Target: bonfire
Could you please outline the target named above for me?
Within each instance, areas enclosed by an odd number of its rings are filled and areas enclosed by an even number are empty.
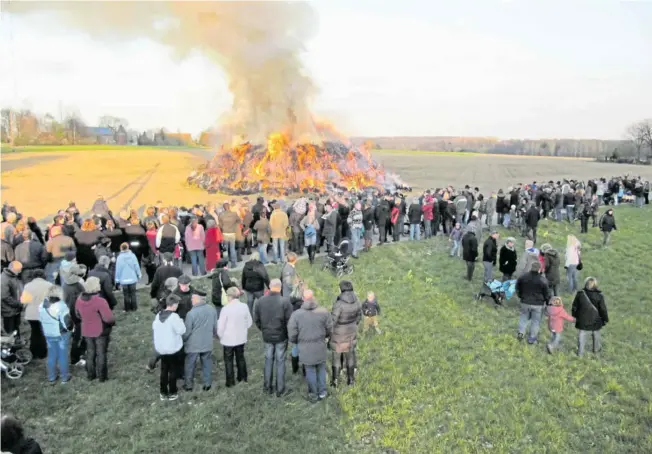
[[[266,145],[247,142],[230,147],[222,146],[216,153],[212,160],[189,176],[188,182],[212,193],[239,195],[264,193],[271,195],[288,195],[302,193],[329,194],[346,191],[357,192],[370,189],[387,190],[392,191],[407,188],[397,175],[386,172],[384,168],[373,160],[367,146],[356,146],[344,138],[331,133],[321,135],[328,138],[317,144],[311,143],[293,143],[288,133],[274,133],[269,136]],[[322,127],[319,132],[327,131]]]

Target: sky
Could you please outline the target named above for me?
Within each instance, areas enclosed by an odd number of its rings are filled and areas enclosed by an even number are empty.
[[[505,138],[580,138],[619,139],[628,125],[652,115],[652,1],[504,1],[318,0],[312,2],[319,19],[318,27],[302,58],[320,90],[313,102],[315,114],[329,119],[345,134],[359,136],[487,136]],[[123,42],[101,42],[62,24],[47,13],[23,16],[2,14],[0,32],[0,58],[4,68],[0,73],[0,104],[55,114],[76,109],[91,126],[104,114],[128,118],[131,127],[140,130],[160,127],[195,134],[217,124],[222,114],[230,109],[231,97],[221,68],[197,51],[181,62],[173,57],[169,49],[146,39]]]

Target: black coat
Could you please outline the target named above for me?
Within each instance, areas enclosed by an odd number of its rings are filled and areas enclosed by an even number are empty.
[[[179,278],[183,274],[182,270],[178,267],[174,265],[163,265],[158,267],[155,273],[151,284],[150,291],[150,298],[157,298],[159,292],[168,278],[171,277]]]
[[[1,311],[1,317],[11,317],[21,314],[22,308],[19,298],[22,290],[20,278],[9,269],[5,269],[2,273],[0,279]]]
[[[497,259],[497,252],[498,252],[496,239],[490,236],[484,243],[483,248],[483,262],[490,262],[494,265],[496,265]]]
[[[222,306],[221,297],[222,287],[222,283],[224,284],[224,288],[225,292],[229,288],[235,286],[235,285],[232,281],[227,269],[223,268],[212,275],[212,301],[215,306],[220,307]],[[221,282],[219,281],[221,276]]]
[[[421,216],[422,212],[421,207],[419,204],[414,203],[409,206],[408,215],[409,223],[412,224],[419,224],[421,221]]]
[[[87,231],[81,231],[76,233],[74,238],[77,246],[77,262],[86,266],[90,271],[97,264],[97,260],[93,248],[94,247],[100,244],[100,240],[105,236],[99,230]]]
[[[389,218],[390,212],[390,206],[388,201],[383,199],[377,206],[375,211],[375,215],[376,221],[379,225],[385,225]]]
[[[478,242],[475,233],[468,231],[462,239],[463,260],[469,262],[473,262],[477,259],[478,253]]]
[[[117,301],[113,293],[113,289],[114,283],[112,273],[108,269],[103,267],[98,264],[88,273],[88,277],[96,277],[100,280],[100,284],[101,288],[99,295],[106,300],[112,310],[117,306]]]
[[[576,328],[580,330],[593,331],[599,330],[609,321],[607,309],[603,295],[598,289],[593,290],[585,290],[577,292],[572,307],[572,316],[576,318]]]
[[[539,211],[535,206],[531,206],[527,211],[525,215],[525,221],[527,226],[531,228],[537,228],[540,217]]]
[[[554,285],[559,285],[561,281],[560,274],[560,259],[558,251],[552,249],[547,251],[544,255],[544,259],[545,275],[547,280],[549,284]]]
[[[613,230],[617,230],[617,229],[614,216],[607,213],[606,213],[601,217],[600,222],[600,230],[604,232],[610,232]]]
[[[374,208],[370,207],[364,210],[363,211],[363,224],[365,231],[372,231],[373,229],[375,218],[375,212]]]
[[[205,297],[205,293],[197,290],[190,285],[188,292],[183,292],[178,286],[171,294],[178,296],[180,300],[176,312],[184,321],[188,313],[192,308],[192,295],[197,294]]]
[[[531,271],[522,275],[517,279],[516,286],[516,292],[522,304],[537,306],[544,306],[548,302],[550,295],[548,284],[544,276],[537,272]]]
[[[272,292],[268,295],[258,299],[254,307],[253,319],[257,327],[261,330],[264,343],[278,343],[286,341],[288,337],[287,325],[293,312],[293,307],[289,297],[284,297],[279,293]]]
[[[269,287],[270,280],[266,269],[262,263],[258,261],[251,261],[246,262],[243,268],[242,275],[242,289],[249,292],[260,292],[264,291],[266,287]]]
[[[515,273],[517,266],[517,254],[514,249],[510,249],[504,246],[500,249],[499,264],[499,268],[500,272],[506,275],[512,275]]]

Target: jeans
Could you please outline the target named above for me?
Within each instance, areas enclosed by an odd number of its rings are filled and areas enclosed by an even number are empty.
[[[543,311],[543,306],[538,306],[523,304],[521,302],[518,332],[524,335],[529,321],[530,323],[530,329],[528,339],[528,341],[536,341],[537,338]]]
[[[212,385],[212,380],[211,376],[212,368],[212,351],[207,352],[186,352],[185,357],[184,377],[185,381],[184,386],[189,389],[192,389],[194,380],[194,374],[197,362],[200,358],[202,373],[203,385],[207,387]]]
[[[559,222],[561,222],[563,218],[562,217],[562,208],[560,205],[559,207],[555,207],[555,220]]]
[[[249,308],[250,313],[253,317],[254,304],[256,300],[264,296],[264,291],[253,292],[245,291],[247,298],[247,304]]]
[[[451,257],[456,256],[460,255],[459,254],[461,242],[460,240],[453,240],[453,244],[451,249],[450,254]]]
[[[122,287],[124,298],[124,311],[137,311],[137,301],[136,284],[129,284],[127,285],[123,285]]]
[[[173,354],[161,355],[160,390],[160,394],[164,396],[175,395],[177,394],[177,380],[179,376],[180,366],[183,362],[184,354],[182,349],[180,351]]]
[[[100,381],[105,381],[108,377],[107,355],[108,341],[108,336],[101,336],[97,337],[86,337],[86,369],[88,378],[92,380],[99,377]]]
[[[63,257],[58,259],[53,259],[53,261],[46,264],[45,268],[46,280],[52,284],[55,284],[56,278],[56,274],[57,276]]]
[[[357,256],[361,248],[361,246],[362,230],[359,228],[352,228],[351,231],[352,253],[353,256]]]
[[[550,334],[552,334],[551,342],[547,345],[550,350],[558,348],[560,344],[562,338],[562,334],[559,332],[554,332],[554,331]]]
[[[273,253],[274,261],[278,261],[285,262],[285,239],[279,238],[275,238],[272,240],[273,248]]]
[[[305,366],[306,374],[306,379],[308,386],[308,390],[310,398],[315,398],[319,396],[326,396],[326,362],[315,365]]]
[[[598,353],[602,349],[601,340],[601,334],[599,330],[593,331],[579,330],[578,339],[578,356],[582,356],[584,354],[587,338],[587,337],[591,336],[593,341],[593,352]]]
[[[569,205],[567,206],[566,207],[567,222],[572,223],[574,222],[574,205]]]
[[[265,390],[272,392],[274,389],[273,385],[274,383],[273,378],[274,364],[276,367],[276,389],[277,393],[283,392],[285,388],[285,364],[288,342],[284,341],[279,343],[265,343],[264,385]]]
[[[191,260],[192,266],[192,276],[202,275],[206,274],[205,266],[204,251],[202,250],[194,250],[188,251]]]
[[[228,257],[232,267],[238,266],[237,265],[237,259],[236,242],[235,238],[231,239],[226,239],[224,240],[224,244],[226,245],[228,252]]]
[[[424,220],[425,236],[425,238],[429,238],[432,237],[432,226],[431,228],[432,221],[430,220]]]
[[[223,346],[223,351],[225,367],[226,382],[226,386],[230,387],[235,385],[234,368],[234,359],[235,359],[237,370],[237,381],[239,382],[243,381],[247,382],[247,371],[244,353],[245,343],[237,346]]]
[[[510,223],[510,215],[509,213],[505,213],[503,219],[503,226],[504,228],[508,228]]]
[[[269,246],[265,243],[266,244],[259,244],[257,248],[260,258],[261,263],[264,265],[268,263],[269,263],[269,261],[267,257],[267,246]]]
[[[420,235],[421,233],[420,228],[420,224],[410,224],[410,240],[420,240]]]
[[[537,227],[527,227],[526,232],[526,236],[531,237],[533,244],[536,244],[537,240]],[[531,231],[531,235],[530,233]]]
[[[578,280],[578,276],[577,265],[569,265],[566,270],[566,273],[569,286],[569,292],[572,293],[580,289]]]
[[[64,382],[68,381],[70,377],[69,370],[69,364],[70,362],[69,355],[70,333],[66,333],[58,337],[47,337],[46,339],[48,351],[47,356],[47,369],[48,381],[55,382],[57,378],[57,367],[58,365],[60,379]]]
[[[475,266],[475,262],[466,261],[467,271],[467,280],[471,281],[473,277]]]
[[[491,262],[483,261],[484,272],[483,281],[484,283],[491,282],[493,279],[493,263]]]

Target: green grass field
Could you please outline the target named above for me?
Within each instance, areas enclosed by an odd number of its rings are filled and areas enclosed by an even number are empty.
[[[649,253],[652,243],[649,231],[650,209],[617,208],[618,229],[609,248],[601,249],[601,237],[596,228],[582,237],[584,270],[581,279],[591,275],[600,279],[612,320],[603,330],[604,349],[598,357],[590,353],[580,360],[574,353],[576,330],[567,323],[561,352],[552,356],[544,352],[549,330],[542,325],[539,345],[531,346],[515,340],[518,315],[516,296],[503,308],[496,308],[489,301],[475,302],[472,296],[480,288],[482,269],[477,269],[474,283],[463,281],[464,263],[447,256],[448,242],[443,238],[374,249],[357,261],[352,280],[359,297],[374,289],[384,312],[381,318],[382,335],[359,336],[359,373],[357,385],[336,390],[323,402],[312,406],[302,398],[306,388],[297,375],[288,379],[294,392],[284,400],[262,395],[263,350],[260,335],[252,328],[246,352],[250,383],[226,390],[220,349],[216,348],[219,363],[214,373],[217,386],[210,392],[183,393],[179,402],[158,401],[158,373],[149,375],[143,367],[152,351],[150,302],[141,291],[139,312],[126,316],[120,311],[109,354],[109,382],[88,384],[81,369],[69,385],[46,387],[44,362],[29,364],[27,373],[19,382],[2,381],[3,412],[12,412],[25,421],[29,434],[37,438],[47,452],[68,453],[215,452],[246,453],[332,453],[336,452],[403,453],[464,452],[575,453],[652,453],[652,376],[649,334],[652,327]],[[302,261],[298,271],[315,291],[317,299],[329,309],[337,293],[338,279]],[[567,233],[578,233],[579,226],[542,221],[539,243],[548,242],[563,252]],[[563,294],[565,305],[570,312],[571,295]],[[278,276],[279,268],[269,268],[270,275]]]

